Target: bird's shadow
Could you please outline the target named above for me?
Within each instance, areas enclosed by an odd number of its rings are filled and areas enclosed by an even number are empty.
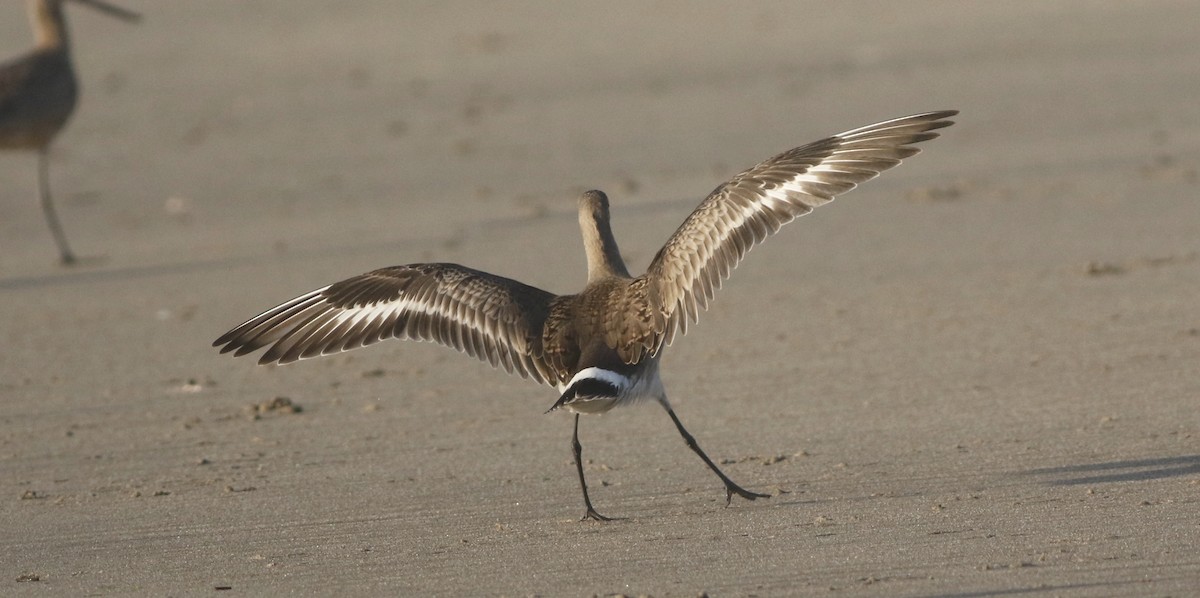
[[[58,265],[61,270],[69,272],[85,270],[89,268],[96,268],[105,265],[108,261],[108,256],[104,255],[88,255],[82,256],[76,255],[67,260],[60,259]]]
[[[1191,475],[1200,474],[1200,455],[1116,461],[1035,469],[1021,472],[1025,475],[1048,477],[1047,485],[1062,486],[1133,481],[1144,481]]]
[[[305,248],[282,251],[275,250],[258,253],[246,253],[234,256],[207,259],[203,257],[139,265],[113,266],[109,256],[94,256],[78,257],[73,264],[63,265],[43,273],[24,276],[0,277],[0,291],[7,291],[115,282],[125,282],[179,275],[219,271],[265,263],[281,264],[302,263],[315,258],[354,257],[376,253],[382,250],[402,250],[412,253],[414,249],[436,243],[438,239],[424,237],[404,240],[386,239],[327,245],[319,248]]]
[[[77,256],[73,263],[64,264],[40,274],[21,276],[0,277],[0,291],[21,290],[95,283],[128,281],[224,270],[267,262],[282,264],[301,263],[314,258],[353,257],[377,253],[384,250],[413,253],[429,247],[443,245],[450,239],[478,235],[478,231],[503,226],[544,226],[536,219],[514,216],[501,216],[468,223],[444,236],[425,236],[400,239],[391,238],[324,244],[319,248],[304,248],[282,251],[274,250],[213,259],[197,258],[130,266],[113,266],[109,256]],[[672,200],[631,206],[625,209],[631,212],[654,211],[673,208],[690,200]],[[575,210],[563,210],[550,213],[542,217],[549,219],[576,218]]]
[[[0,291],[23,290],[47,287],[55,287],[102,282],[126,281],[203,271],[214,271],[248,263],[250,259],[234,259],[200,260],[160,264],[106,268],[101,268],[109,262],[107,257],[83,257],[76,260],[73,264],[61,266],[57,270],[35,275],[0,278]]]
[[[920,594],[921,598],[988,598],[1004,596],[1014,596],[1026,594],[1054,594],[1060,592],[1101,588],[1113,590],[1123,586],[1128,586],[1145,583],[1141,581],[1133,581],[1118,580],[1114,581],[1087,582],[1052,585],[1041,584],[1025,587],[993,589],[936,594]],[[1121,595],[1123,592],[1113,592],[1114,595]]]

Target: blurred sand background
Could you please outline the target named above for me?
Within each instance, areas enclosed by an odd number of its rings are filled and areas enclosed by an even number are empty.
[[[535,595],[1190,596],[1200,585],[1200,41],[1200,4],[1190,1],[813,3],[512,3],[122,0],[146,16],[137,27],[69,6],[83,101],[54,148],[51,174],[65,228],[85,265],[63,269],[36,202],[34,156],[0,153],[0,595],[208,594],[225,587],[240,594]],[[569,451],[570,417],[543,414],[556,394],[435,346],[397,343],[274,369],[216,354],[209,343],[232,325],[291,296],[375,267],[423,261],[456,261],[568,293],[585,280],[574,198],[586,187],[609,191],[624,256],[638,270],[706,192],[739,170],[792,146],[883,119],[944,107],[962,110],[955,126],[898,169],[791,225],[748,257],[698,324],[665,355],[664,380],[681,419],[734,479],[773,498],[723,507],[724,492],[655,405],[585,419],[581,434],[597,509],[625,520],[586,524]],[[0,57],[12,57],[31,46],[23,1],[0,5]],[[285,396],[303,411],[260,407]]]

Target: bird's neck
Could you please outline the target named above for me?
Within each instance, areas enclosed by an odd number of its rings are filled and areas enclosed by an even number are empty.
[[[66,49],[70,43],[64,17],[62,3],[54,0],[31,0],[30,11],[30,17],[35,33],[37,47],[45,49]]]
[[[597,215],[591,210],[581,210],[579,218],[587,261],[589,283],[606,278],[616,277],[629,278],[629,273],[621,257],[606,214]]]

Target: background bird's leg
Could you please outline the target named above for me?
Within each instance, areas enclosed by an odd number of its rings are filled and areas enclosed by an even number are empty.
[[[47,146],[38,150],[39,190],[41,203],[47,222],[60,250],[62,264],[72,264],[77,260],[70,249],[53,205],[49,185],[48,163],[49,159]]]
[[[771,495],[751,492],[741,487],[724,474],[701,449],[693,437],[684,427],[670,406],[664,401],[664,407],[687,444],[722,481],[725,485],[727,493],[727,507],[730,503],[733,493],[751,501],[757,498],[767,498]]]
[[[601,515],[594,509],[590,500],[584,474],[581,455],[582,449],[578,437],[579,420],[580,416],[577,412],[575,416],[574,429],[572,444],[573,454],[585,503],[586,509],[585,515],[580,519],[582,521],[590,518],[599,521],[609,521],[611,518]]]

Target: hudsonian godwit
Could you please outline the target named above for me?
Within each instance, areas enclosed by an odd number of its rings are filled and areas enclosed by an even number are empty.
[[[578,294],[558,295],[506,278],[450,263],[413,264],[379,269],[309,292],[266,311],[222,335],[213,345],[239,356],[270,346],[258,363],[285,363],[366,346],[391,337],[440,343],[534,381],[556,387],[561,395],[549,410],[563,409],[575,413],[572,452],[585,504],[584,519],[607,520],[592,505],[584,475],[578,434],[580,414],[602,413],[620,405],[651,399],[662,405],[686,443],[720,479],[726,488],[727,507],[734,494],[750,500],[769,496],[744,489],[726,476],[699,446],[669,405],[658,371],[663,348],[705,309],[719,286],[747,252],[783,226],[919,152],[912,144],[934,139],[956,111],[937,111],[899,118],[848,131],[788,151],[758,164],[717,187],[684,221],[656,254],[644,275],[630,276],[610,229],[608,198],[601,191],[588,191],[577,201],[588,270],[587,285]]]

